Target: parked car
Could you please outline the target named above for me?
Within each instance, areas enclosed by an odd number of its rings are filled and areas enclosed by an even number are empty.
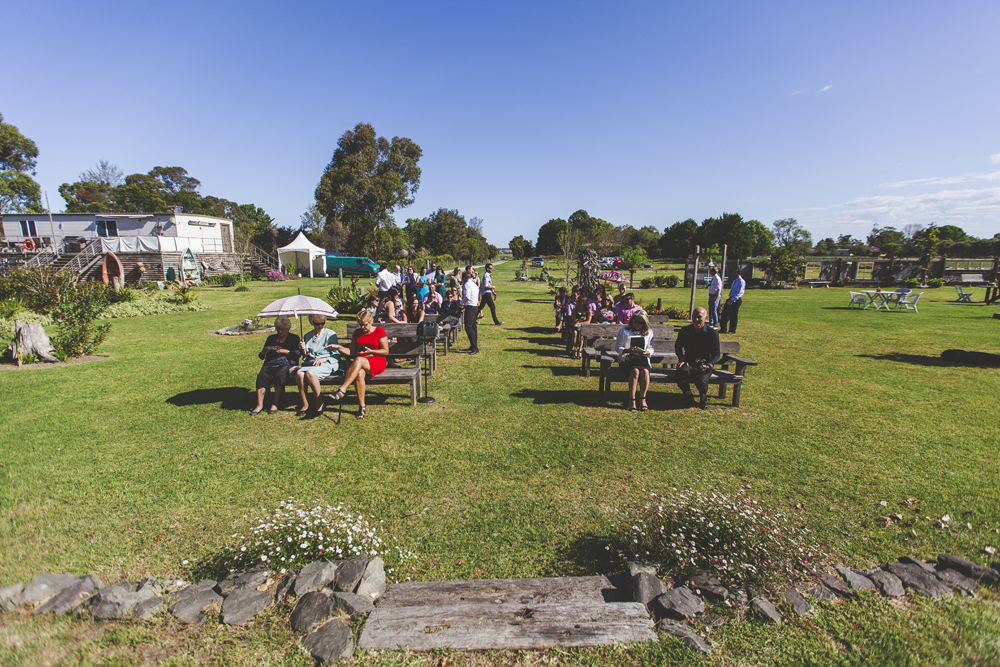
[[[532,266],[535,267],[543,267],[544,265],[544,258],[540,256],[539,256],[532,258]]]
[[[375,275],[379,270],[379,265],[372,260],[366,257],[356,257],[334,256],[328,254],[326,257],[326,269],[327,275],[337,275],[339,269],[343,269],[343,275],[357,275],[371,277]]]

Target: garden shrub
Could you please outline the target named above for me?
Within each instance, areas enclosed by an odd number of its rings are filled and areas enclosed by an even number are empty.
[[[62,293],[76,283],[76,276],[66,271],[57,271],[49,267],[37,267],[28,269],[18,269],[12,272],[10,279],[14,292],[26,305],[29,309],[43,313],[48,313],[57,307]]]
[[[268,515],[243,516],[245,526],[231,536],[235,541],[194,564],[183,561],[182,565],[190,567],[195,580],[208,577],[220,580],[229,574],[257,567],[268,567],[283,573],[321,559],[336,560],[358,556],[381,557],[385,563],[387,578],[415,555],[401,548],[395,539],[386,534],[381,524],[342,505],[333,506],[322,499],[303,504],[290,497]]]
[[[902,284],[906,287],[911,288],[916,288],[920,286],[920,281],[914,278],[904,280]]]
[[[267,273],[267,281],[284,281],[288,279],[280,272],[275,270],[269,270]]]
[[[353,314],[359,312],[366,304],[369,296],[367,292],[359,289],[354,289],[347,287],[334,287],[329,290],[327,297],[327,302],[339,312]]]
[[[939,278],[931,278],[926,281],[927,287],[932,288],[938,288],[942,287],[944,283],[943,279]]]
[[[202,279],[202,285],[216,285],[227,288],[229,287],[233,287],[240,282],[240,276],[237,274],[219,274],[214,276],[210,276]]]
[[[148,295],[131,302],[112,304],[101,314],[100,319],[111,319],[180,312],[199,311],[209,309],[208,305],[198,299],[185,303],[180,300],[174,291],[163,291]]]
[[[12,296],[3,299],[0,303],[0,318],[7,319],[13,319],[19,314],[27,310],[25,305],[17,296]]]
[[[667,494],[650,493],[646,498],[616,510],[611,543],[606,547],[624,561],[660,562],[664,568],[678,570],[695,567],[716,572],[730,580],[737,582],[748,580],[761,582],[796,573],[814,573],[822,563],[818,560],[826,558],[809,529],[799,520],[751,498],[744,488],[732,493],[710,489],[703,492],[695,489],[672,490]]]
[[[193,303],[199,299],[197,292],[193,288],[187,287],[181,287],[173,291],[173,298],[176,303],[184,305]]]
[[[640,284],[641,289],[649,289],[653,287],[653,279],[647,277],[641,279]]]
[[[58,304],[51,313],[52,319],[59,328],[58,332],[52,339],[53,347],[71,358],[93,353],[105,339],[110,329],[110,323],[94,324],[98,318],[108,306],[108,290],[103,284],[92,282],[73,284],[61,292]]]
[[[665,287],[665,276],[658,274],[653,277],[653,283],[657,288],[661,288]]]
[[[664,286],[668,288],[676,288],[679,282],[678,276],[672,274],[666,276],[664,282]]]
[[[836,287],[843,287],[844,285],[844,281],[839,279],[835,279],[831,281],[831,286]]]
[[[108,304],[125,303],[130,303],[136,301],[139,297],[137,291],[127,285],[123,285],[120,289],[115,289],[111,287],[107,287],[108,293]]]
[[[897,284],[897,280],[892,276],[884,276],[880,282],[880,286],[885,287],[893,287]]]
[[[244,285],[242,285],[233,290],[236,292],[249,292],[250,288]]]

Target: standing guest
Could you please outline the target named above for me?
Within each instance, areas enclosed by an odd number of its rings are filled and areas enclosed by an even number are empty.
[[[730,289],[728,298],[723,308],[720,325],[719,333],[723,333],[735,334],[737,329],[739,310],[745,290],[745,282],[741,274],[741,270],[737,269],[734,273],[734,278]]]
[[[635,304],[634,294],[630,292],[625,294],[621,301],[616,306],[616,323],[626,325],[630,322],[633,315],[638,312],[644,312],[641,306]]]
[[[400,265],[395,265],[393,274],[394,282],[395,286],[400,290],[402,290],[403,276]]]
[[[408,266],[403,281],[407,300],[414,294],[417,293],[417,284],[416,275],[413,266]]]
[[[492,281],[493,263],[488,263],[485,267],[485,271],[483,279],[481,302],[477,316],[481,317],[484,306],[488,306],[490,310],[495,325],[501,325],[505,324],[497,318],[495,305],[496,291]]]
[[[467,265],[465,268],[465,272],[471,274],[477,286],[481,286],[481,281],[477,272],[472,265]],[[464,277],[463,282],[464,284]]]
[[[276,413],[284,391],[284,387],[290,370],[297,362],[300,352],[300,341],[299,336],[289,333],[292,324],[287,316],[278,316],[274,324],[276,333],[268,336],[259,355],[264,363],[256,378],[257,405],[249,414],[257,416],[263,409],[265,396],[270,386],[274,385],[274,397],[268,412],[272,414]]]
[[[395,284],[395,279],[393,274],[388,269],[387,264],[383,263],[380,266],[380,270],[376,275],[376,279],[375,280],[378,291],[378,295],[380,299],[384,298],[388,292]]]
[[[616,338],[616,349],[619,355],[621,368],[628,370],[629,396],[628,410],[636,413],[637,407],[636,389],[640,390],[638,410],[647,411],[646,394],[649,386],[651,363],[650,358],[653,352],[653,334],[644,312],[638,312],[632,316],[627,326],[620,329]]]
[[[722,278],[718,275],[715,267],[710,267],[709,272],[711,278],[709,286],[709,305],[708,310],[709,318],[708,325],[715,329],[719,329],[719,319],[718,315],[719,301],[723,288],[723,283]]]
[[[318,416],[323,413],[324,403],[320,388],[320,381],[325,379],[339,369],[340,354],[349,354],[349,348],[339,345],[337,335],[333,330],[325,328],[326,317],[319,315],[310,315],[309,320],[314,329],[306,334],[299,346],[303,358],[295,379],[300,393],[300,408],[296,416],[305,416],[309,409],[306,386],[311,387],[316,398],[314,414]]]
[[[417,278],[416,285],[419,296],[421,300],[425,297],[429,290],[427,278],[427,269],[421,269],[419,277]]]
[[[616,306],[623,300],[626,294],[626,289],[624,283],[620,283],[618,286],[618,294],[614,297],[614,302]]]
[[[553,305],[555,313],[556,330],[557,332],[561,330],[566,311],[567,306],[570,302],[570,298],[565,287],[562,286],[558,288]]]
[[[438,303],[443,300],[445,293],[445,282],[446,276],[443,267],[439,265],[435,272],[434,281],[436,286],[435,290],[439,296]]]
[[[460,270],[457,266],[452,273],[448,275],[447,284],[447,289],[450,290],[454,289],[457,295],[461,289],[461,279]]]
[[[577,359],[582,359],[582,347],[583,343],[582,332],[582,325],[591,322],[592,317],[592,313],[585,297],[581,295],[574,306],[572,315],[573,319],[573,351],[572,358]]]
[[[696,404],[689,383],[694,383],[700,394],[698,405],[703,410],[707,408],[707,389],[714,365],[721,357],[718,332],[707,326],[707,311],[703,308],[696,308],[692,317],[692,324],[681,329],[675,344],[675,353],[679,362],[677,366],[677,383],[685,398],[688,407],[692,407]]]
[[[385,370],[389,353],[387,336],[384,330],[375,326],[371,315],[365,309],[357,314],[358,327],[354,333],[349,352],[354,358],[346,373],[344,382],[330,398],[335,402],[339,402],[345,397],[347,388],[353,383],[357,391],[360,408],[356,418],[361,420],[366,414],[365,397],[366,379],[370,379]]]
[[[470,271],[466,271],[463,275],[462,298],[462,304],[464,311],[465,332],[469,340],[470,347],[469,354],[479,354],[478,343],[477,316],[479,309],[479,287],[474,276]]]

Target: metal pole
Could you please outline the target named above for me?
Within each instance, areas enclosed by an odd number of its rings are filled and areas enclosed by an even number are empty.
[[[700,256],[700,245],[696,245],[694,257],[693,272],[693,277],[691,286],[690,305],[689,313],[691,317],[693,317],[695,305],[695,299],[696,297],[695,292],[697,283],[698,267]]]

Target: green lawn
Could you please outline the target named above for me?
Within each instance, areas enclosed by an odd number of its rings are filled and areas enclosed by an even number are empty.
[[[429,388],[437,403],[411,408],[404,386],[372,387],[367,419],[355,421],[352,389],[340,425],[328,418],[300,421],[289,408],[274,416],[247,417],[262,336],[220,337],[210,332],[252,315],[274,298],[296,293],[323,297],[336,279],[254,284],[248,294],[214,287],[200,290],[211,310],[117,320],[101,352],[110,358],[84,365],[0,372],[0,586],[50,571],[95,572],[106,582],[179,572],[181,559],[199,557],[224,544],[250,508],[270,508],[287,496],[344,502],[377,518],[418,556],[409,575],[415,579],[529,577],[612,571],[605,551],[611,509],[627,498],[689,484],[750,487],[755,498],[780,511],[798,511],[829,551],[852,566],[867,567],[905,554],[930,558],[945,550],[985,562],[984,547],[1000,545],[1000,420],[997,416],[998,370],[941,365],[937,357],[948,347],[1000,352],[992,306],[955,304],[953,290],[929,290],[918,313],[848,312],[846,290],[748,291],[737,336],[744,356],[760,362],[746,380],[740,409],[714,399],[710,411],[682,410],[677,388],[653,386],[648,414],[623,411],[621,386],[612,407],[598,400],[596,377],[588,380],[556,345],[549,292],[542,282],[507,284],[519,262],[498,266],[502,327],[480,326],[481,354],[442,356]],[[708,664],[992,664],[1000,661],[1000,595],[986,590],[975,600],[889,602],[871,597],[858,604],[825,607],[815,616],[776,627],[730,623],[707,634],[717,647]],[[276,610],[242,630],[208,624],[200,631],[182,630],[166,618],[149,626],[112,626],[83,618],[29,619],[0,612],[0,664],[140,664],[309,664],[284,621],[288,610]],[[680,664],[693,658],[673,639],[654,645],[528,655],[452,656],[457,664]],[[688,307],[689,292],[682,289],[638,290],[642,302]],[[355,664],[436,664],[439,656],[359,655]],[[905,520],[888,527],[882,517],[899,512]],[[951,515],[951,530],[930,520]]]

